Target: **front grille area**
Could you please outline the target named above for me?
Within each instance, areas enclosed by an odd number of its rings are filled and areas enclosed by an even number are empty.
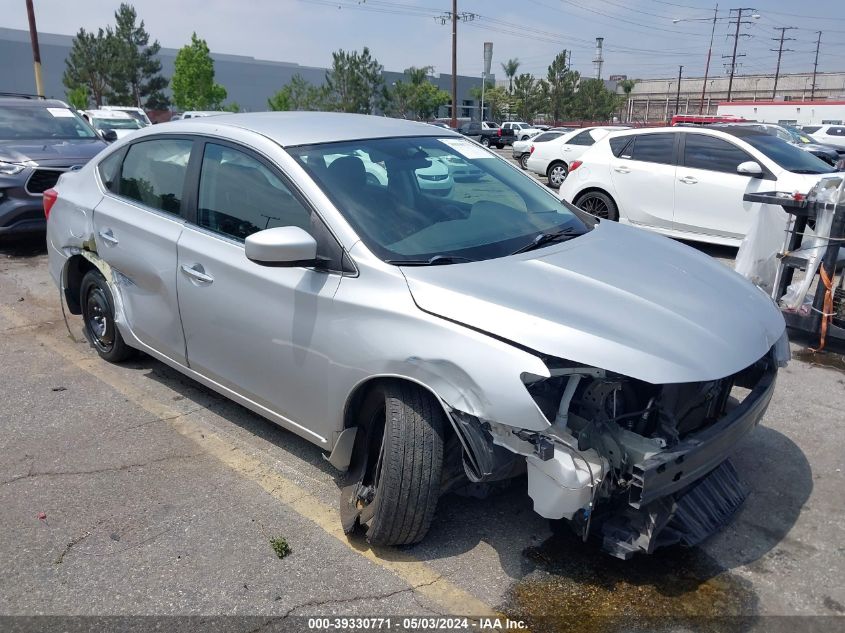
[[[27,181],[26,188],[27,192],[31,194],[41,194],[48,189],[54,186],[63,172],[63,170],[36,169]]]

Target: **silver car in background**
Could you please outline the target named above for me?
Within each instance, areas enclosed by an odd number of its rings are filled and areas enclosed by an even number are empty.
[[[693,546],[726,522],[746,495],[727,455],[761,418],[772,395],[778,366],[789,360],[784,321],[770,299],[735,273],[686,245],[581,213],[493,153],[456,133],[420,123],[356,115],[294,112],[243,114],[158,125],[116,143],[79,172],[67,174],[45,195],[50,270],[73,313],[82,315],[88,340],[104,359],[117,362],[139,349],[323,448],[344,476],[339,515],[347,533],[360,528],[373,544],[409,544],[425,537],[439,498],[447,490],[527,475],[527,487],[537,513],[552,520],[566,519],[582,537],[597,536],[611,553],[624,558],[675,542]],[[421,186],[418,174],[437,162],[469,164],[482,175],[436,196]],[[369,178],[365,161],[384,169],[384,180]]]

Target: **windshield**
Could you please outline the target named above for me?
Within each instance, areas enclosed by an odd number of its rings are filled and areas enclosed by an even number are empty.
[[[96,133],[77,115],[71,110],[64,107],[22,106],[0,106],[0,140],[66,139],[97,138]]]
[[[809,144],[814,143],[814,140],[807,134],[796,128],[789,126],[782,127],[789,133],[792,138],[794,142],[801,144]]]
[[[342,212],[364,242],[379,258],[392,263],[427,262],[433,258],[472,261],[502,257],[528,245],[543,234],[565,230],[568,239],[589,230],[593,224],[541,185],[478,145],[462,138],[409,137],[367,140],[296,147],[289,150]]]
[[[92,124],[96,129],[117,130],[135,130],[141,128],[141,124],[135,118],[95,118],[92,120]]]
[[[791,172],[806,174],[815,174],[832,173],[837,170],[809,152],[803,150],[779,138],[766,134],[755,134],[741,137],[743,140],[771,159],[781,167]]]

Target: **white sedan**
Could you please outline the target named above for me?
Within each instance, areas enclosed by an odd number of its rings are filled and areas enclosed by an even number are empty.
[[[547,177],[549,186],[556,189],[560,187],[566,178],[572,161],[576,160],[590,147],[610,132],[628,128],[617,126],[606,126],[602,127],[592,127],[576,129],[558,138],[537,146],[526,161],[526,166],[529,171]]]
[[[560,189],[561,198],[596,216],[646,228],[677,238],[734,246],[738,246],[750,227],[760,204],[743,201],[744,193],[774,191],[807,193],[823,174],[834,172],[834,168],[813,155],[776,137],[754,129],[730,126],[678,127],[648,129],[611,134],[597,143],[577,161],[570,164],[570,174]]]

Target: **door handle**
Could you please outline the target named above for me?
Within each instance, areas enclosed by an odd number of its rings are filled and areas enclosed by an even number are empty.
[[[630,173],[631,170],[629,168],[619,166],[621,167],[614,167],[614,171],[619,172],[617,173],[625,174]]]
[[[691,176],[685,176],[681,178],[680,177],[679,181],[685,184],[695,184],[699,181],[697,179]]]
[[[213,277],[205,273],[204,269],[201,264],[196,263],[192,267],[185,264],[181,264],[181,270],[190,277],[200,282],[209,284],[215,281]]]
[[[111,229],[103,229],[99,231],[100,237],[108,244],[113,246],[118,244],[119,240],[115,237]]]

